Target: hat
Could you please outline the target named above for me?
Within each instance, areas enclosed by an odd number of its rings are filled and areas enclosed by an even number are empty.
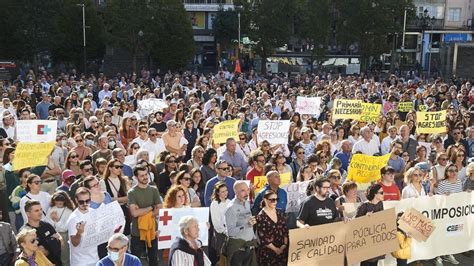
[[[72,176],[76,177],[75,176],[75,175],[73,171],[68,169],[66,171],[65,169],[62,173],[62,179],[65,180],[71,177]]]
[[[306,127],[304,127],[301,129],[301,133],[310,132],[311,131],[310,128]]]
[[[394,173],[396,172],[394,168],[390,166],[386,166],[381,169],[381,174],[383,175],[387,173]]]
[[[417,163],[414,167],[425,172],[430,172],[430,168],[428,163],[426,162],[419,162],[421,163]]]

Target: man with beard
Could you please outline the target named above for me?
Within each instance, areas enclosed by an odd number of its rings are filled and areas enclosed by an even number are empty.
[[[158,265],[157,252],[158,251],[156,234],[157,230],[156,218],[159,213],[159,208],[163,205],[157,188],[149,185],[148,174],[147,168],[139,166],[134,169],[134,174],[138,182],[137,185],[130,189],[128,193],[128,199],[129,209],[132,216],[131,237],[131,253],[139,258],[143,254],[147,254],[149,265]],[[144,230],[139,230],[138,227],[139,218],[141,221],[150,220],[145,222],[154,223],[154,227],[155,231],[150,240],[144,235],[149,236],[152,235]],[[142,239],[147,239],[150,241],[142,240]]]
[[[166,128],[166,124],[163,120],[163,116],[164,116],[163,112],[159,111],[155,113],[155,122],[150,125],[150,127],[155,129],[155,130],[161,134],[166,131],[167,127]]]
[[[314,187],[315,193],[307,198],[301,205],[298,215],[297,220],[297,228],[308,228],[311,226],[320,225],[335,222],[338,217],[338,212],[335,205],[334,201],[328,197],[328,193],[330,186],[330,182],[328,178],[323,178],[315,181]]]

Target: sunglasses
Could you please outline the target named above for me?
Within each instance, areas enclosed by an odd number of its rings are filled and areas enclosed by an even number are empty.
[[[217,168],[220,170],[226,171],[230,170],[230,167],[227,167],[223,168]]]
[[[73,155],[69,157],[72,159],[79,158],[79,156],[77,155]]]
[[[182,179],[185,181],[190,181],[192,179],[189,177],[185,178]]]
[[[31,240],[30,241],[31,244],[39,243],[39,242],[38,238],[36,238]]]
[[[44,183],[40,180],[38,181],[34,181],[30,182],[32,183],[36,185],[38,185]]]
[[[132,148],[134,149],[132,150],[137,150],[141,147],[136,146]]]
[[[377,194],[384,195],[384,192],[383,191],[379,191],[378,193],[377,191]]]
[[[269,202],[274,203],[278,201],[280,199],[278,198],[270,198],[266,200],[271,201]]]
[[[74,141],[79,142],[83,142],[83,139],[77,139]]]
[[[122,169],[123,167],[123,165],[114,165],[113,167],[116,169]]]
[[[89,199],[85,200],[77,200],[78,204],[81,205],[85,205],[90,203],[92,201]]]
[[[92,168],[84,168],[83,170],[86,172],[92,171]]]

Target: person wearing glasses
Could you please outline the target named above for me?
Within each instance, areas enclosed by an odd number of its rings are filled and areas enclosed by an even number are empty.
[[[356,218],[367,215],[369,216],[373,213],[385,210],[383,206],[384,194],[383,187],[379,184],[373,184],[368,188],[366,193],[367,201],[361,204],[357,209]],[[361,262],[360,265],[363,266],[375,266],[378,264],[378,260],[386,258],[384,255],[378,257],[372,258]]]
[[[70,266],[94,266],[99,259],[97,250],[97,246],[92,245],[90,246],[81,246],[81,241],[85,231],[86,221],[89,218],[90,212],[89,206],[91,202],[91,193],[86,187],[81,187],[77,189],[75,196],[77,207],[70,216],[68,222],[68,231],[70,242]]]
[[[96,266],[113,266],[117,265],[136,266],[142,266],[141,262],[139,258],[131,254],[127,253],[129,245],[129,241],[126,235],[120,233],[116,233],[109,238],[107,246],[108,255],[96,263]]]
[[[405,176],[404,181],[406,185],[403,189],[402,192],[401,198],[403,199],[410,198],[414,198],[427,195],[424,189],[422,184],[423,174],[418,168],[414,167],[412,167],[405,172]]]
[[[287,203],[287,194],[285,190],[279,187],[281,183],[280,174],[278,171],[270,170],[266,175],[267,183],[257,195],[254,202],[252,209],[252,214],[257,215],[261,210],[262,201],[268,190],[270,190],[276,193],[279,199],[277,203],[276,208],[281,211],[285,212],[286,207]]]
[[[25,210],[25,205],[28,200],[35,200],[40,202],[44,214],[46,214],[49,208],[49,203],[50,195],[46,192],[40,190],[42,182],[41,178],[35,174],[30,174],[27,178],[27,184],[25,189],[28,193],[20,199],[20,208],[21,214],[23,218],[24,223],[26,223],[28,219],[27,214]],[[43,220],[47,219],[45,215],[42,218]]]
[[[333,200],[328,197],[328,192],[330,188],[330,180],[326,178],[322,178],[315,181],[314,186],[315,193],[304,200],[301,205],[298,215],[296,224],[298,228],[308,228],[312,226],[330,223],[335,222],[339,215],[336,206]]]
[[[154,157],[155,156],[159,154],[166,149],[163,139],[160,136],[156,129],[152,127],[148,129],[148,140],[142,145],[140,145],[142,149],[147,150],[151,155],[152,153]],[[150,158],[152,162],[156,158]]]
[[[86,146],[86,141],[83,134],[79,135],[75,135],[74,139],[77,144],[77,146],[73,148],[72,148],[71,152],[75,152],[78,155],[79,161],[85,160],[86,158],[90,157],[92,153],[92,149],[91,148]]]
[[[69,195],[72,200],[75,196],[76,190],[79,188],[83,181],[85,177],[92,175],[93,175],[93,166],[90,160],[83,160],[85,161],[81,161],[79,165],[81,173],[80,175],[77,175],[75,180],[69,187]]]
[[[436,160],[437,164],[432,167],[430,172],[430,176],[432,183],[433,186],[437,187],[437,183],[444,177],[446,168],[447,167],[448,157],[446,153],[445,152],[441,152],[437,154]],[[433,190],[429,190],[433,192],[435,191]]]
[[[236,180],[232,177],[228,176],[231,174],[229,165],[226,161],[222,160],[220,160],[216,162],[215,167],[217,174],[216,176],[207,181],[205,189],[204,198],[204,202],[206,207],[209,207],[211,203],[211,196],[214,189],[215,184],[220,181],[222,181],[226,183],[227,187],[233,187]],[[233,190],[229,190],[229,194],[228,197],[229,199],[233,199],[235,195]]]
[[[33,265],[50,266],[54,265],[43,253],[40,249],[38,245],[37,235],[36,234],[36,229],[26,228],[17,233],[16,240],[21,251],[21,252],[16,261],[14,266],[26,266]]]
[[[389,166],[385,166],[380,170],[381,176],[381,178],[379,183],[382,187],[384,192],[384,201],[393,200],[397,201],[400,200],[401,193],[399,188],[395,182],[395,170],[393,167]]]
[[[277,205],[280,200],[279,195],[272,190],[266,190],[263,197],[263,201],[261,201],[261,210],[256,217],[256,232],[259,239],[259,245],[260,247],[257,252],[258,265],[286,265],[287,263],[288,253],[289,233],[284,212],[278,209]]]
[[[236,141],[232,138],[227,138],[225,145],[225,149],[218,159],[224,160],[233,166],[233,171],[228,174],[239,180],[245,179],[245,176],[247,172],[248,164],[246,160],[242,154],[237,151],[237,145]]]

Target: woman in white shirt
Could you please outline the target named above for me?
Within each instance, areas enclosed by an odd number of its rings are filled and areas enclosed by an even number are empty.
[[[25,189],[28,193],[20,199],[20,209],[24,224],[26,224],[28,219],[25,210],[25,203],[29,200],[36,200],[40,202],[42,208],[43,214],[42,220],[44,221],[46,218],[46,214],[49,208],[50,195],[46,192],[40,191],[40,187],[42,182],[41,178],[35,174],[30,174],[27,178],[27,184]]]
[[[68,230],[68,226],[67,222],[74,209],[74,205],[72,201],[69,197],[67,193],[63,191],[56,191],[52,196],[50,203],[50,207],[46,215],[46,221],[51,224],[64,240],[64,244],[61,248],[61,261],[63,265],[69,265],[69,259]]]
[[[227,207],[230,202],[228,198],[228,190],[227,186],[225,182],[222,181],[217,183],[214,187],[210,209],[211,220],[213,227],[213,236],[211,246],[213,248],[216,250],[216,254],[222,254],[222,251],[227,233],[226,222],[225,215]],[[223,260],[223,257],[221,256],[220,260]]]
[[[402,193],[402,199],[411,198],[416,198],[422,196],[426,196],[426,194],[423,188],[422,183],[423,174],[420,170],[414,167],[412,167],[405,172],[405,182],[407,185],[403,188]]]

